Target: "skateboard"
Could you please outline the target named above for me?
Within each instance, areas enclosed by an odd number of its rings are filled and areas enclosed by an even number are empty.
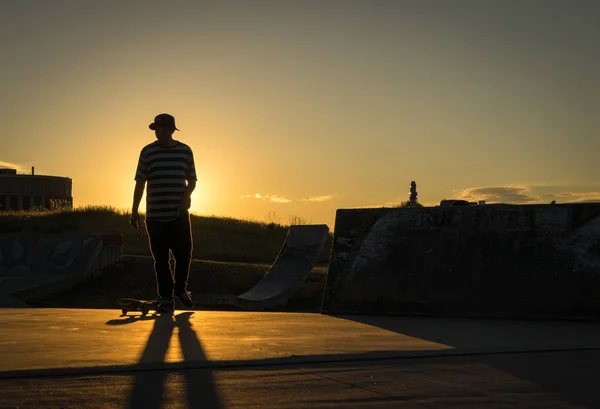
[[[162,304],[155,301],[147,300],[143,300],[131,298],[120,298],[117,302],[122,307],[121,311],[124,316],[130,311],[140,311],[144,316],[151,310],[158,312],[165,312],[160,310],[160,307]]]

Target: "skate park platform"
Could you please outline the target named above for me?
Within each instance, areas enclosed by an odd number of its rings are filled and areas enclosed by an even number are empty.
[[[176,311],[174,315],[120,316],[120,310],[5,308],[0,316],[0,408],[94,407],[113,408],[474,408],[599,408],[600,396],[596,392],[597,369],[600,364],[600,324],[597,319],[600,204],[540,206],[498,206],[410,209],[341,209],[337,213],[333,247],[321,313],[292,313],[221,311]],[[308,255],[307,264],[318,248],[319,240],[310,240],[294,245]]]
[[[596,391],[597,368],[600,363],[600,326],[592,322],[521,321],[433,318],[358,316],[330,316],[319,314],[194,311],[176,311],[174,315],[121,316],[118,310],[52,309],[3,309],[0,318],[1,337],[0,362],[0,408],[56,408],[60,407],[147,408],[173,407],[196,408],[494,408],[600,408],[600,398]]]

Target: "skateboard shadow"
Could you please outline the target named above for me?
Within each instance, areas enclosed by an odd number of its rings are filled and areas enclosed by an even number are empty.
[[[167,316],[172,317],[172,313],[165,314],[163,313],[152,313],[154,314],[141,315],[143,314],[135,315],[121,315],[121,317],[128,317],[123,319],[112,319],[106,322],[106,325],[124,325],[142,321],[156,320],[160,316]]]
[[[159,368],[159,369],[140,371],[135,374],[134,381],[129,401],[129,408],[159,409],[163,407],[166,381],[170,382],[171,390],[184,389],[188,407],[195,408],[220,409],[221,405],[211,369],[189,369],[167,370],[167,368]],[[184,361],[195,362],[207,360],[203,347],[190,321],[190,317],[194,312],[185,312],[175,315],[156,315],[153,329],[149,337],[145,348],[140,358],[139,363],[142,367],[146,364],[164,363],[174,330],[178,328],[178,337]]]
[[[114,319],[106,321],[106,325],[120,325],[131,324],[135,322],[142,321],[148,321],[155,320],[161,316],[165,316],[173,318],[173,314],[176,312],[157,312],[155,311],[150,314],[145,314],[127,315],[121,314],[121,317],[125,317],[127,318]]]

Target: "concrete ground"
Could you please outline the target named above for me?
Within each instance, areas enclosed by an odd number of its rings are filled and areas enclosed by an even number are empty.
[[[327,316],[318,314],[176,311],[175,316],[121,317],[119,310],[39,309],[0,309],[0,408],[429,408],[600,408],[600,395],[596,394],[600,358],[600,324],[581,322],[474,320],[392,317]]]

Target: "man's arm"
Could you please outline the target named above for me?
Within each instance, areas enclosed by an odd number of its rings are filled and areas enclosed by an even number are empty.
[[[196,179],[197,181],[195,166],[194,157],[193,153],[190,148],[187,170],[186,173],[186,180],[187,184],[183,196],[181,206],[184,209],[189,209],[191,206],[191,196],[196,186]]]
[[[145,154],[145,149],[141,150],[139,157],[135,176],[134,178],[136,182],[133,199],[132,212],[134,214],[138,212],[139,205],[141,201],[145,187],[146,180],[148,179],[148,170],[146,158]]]
[[[145,187],[145,181],[139,180],[137,180],[135,186],[133,198],[132,213],[137,213],[140,204],[142,199]]]
[[[136,185],[135,185],[133,201],[132,212],[130,222],[131,226],[135,228],[135,229],[139,229],[140,216],[138,210],[143,194],[145,186],[145,181],[141,180],[136,180]]]

